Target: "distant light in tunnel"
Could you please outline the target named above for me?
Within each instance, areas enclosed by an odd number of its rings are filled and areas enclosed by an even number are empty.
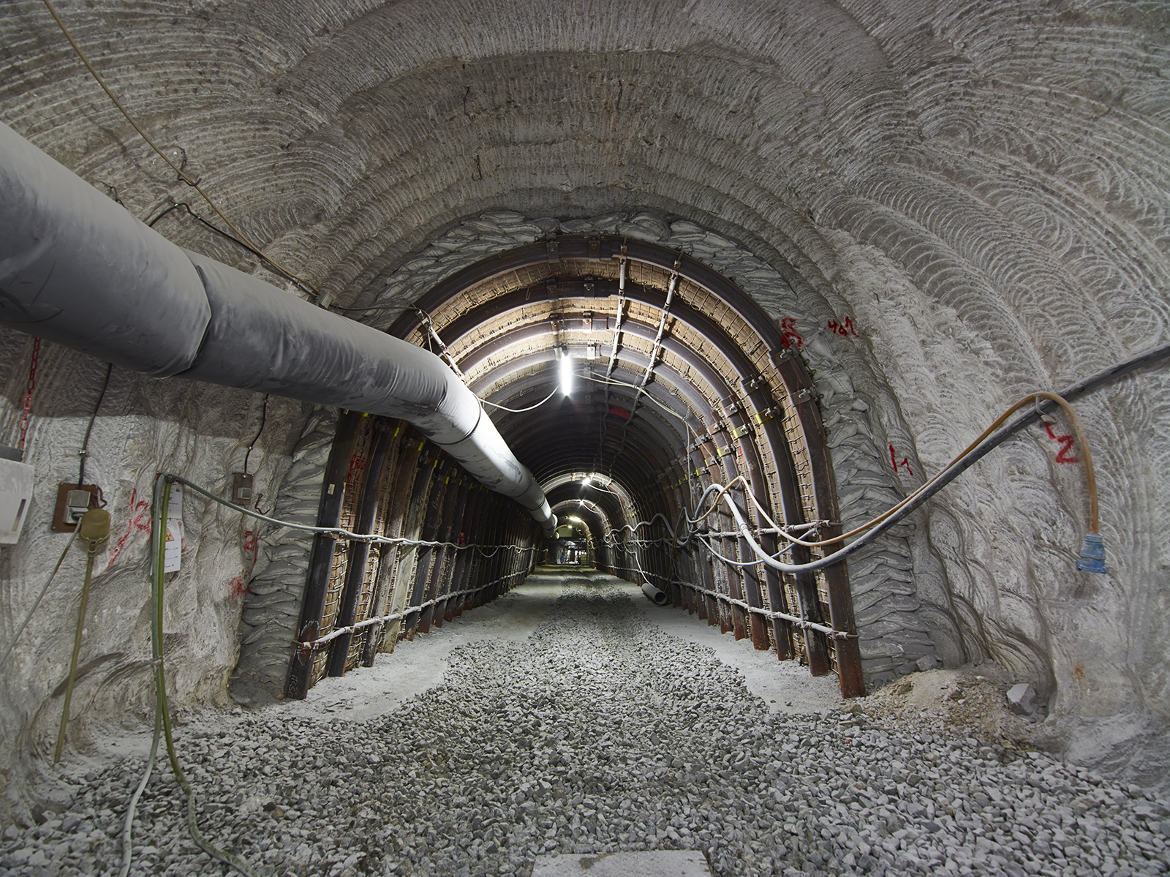
[[[559,380],[560,388],[565,396],[569,396],[572,392],[574,375],[573,374],[573,361],[571,356],[566,350],[562,353],[559,366]]]

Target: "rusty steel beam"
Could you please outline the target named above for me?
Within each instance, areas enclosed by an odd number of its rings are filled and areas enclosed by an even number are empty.
[[[333,535],[317,534],[313,541],[306,576],[306,582],[297,632],[297,640],[291,660],[285,688],[285,697],[304,700],[312,683],[312,671],[316,640],[320,632],[336,540]],[[355,445],[362,414],[345,410],[338,419],[334,441],[326,464],[316,525],[325,528],[335,528],[339,525],[346,478]]]
[[[477,483],[468,483],[469,494],[464,511],[459,518],[460,529],[453,539],[457,544],[467,544],[467,522],[482,519],[485,490]],[[475,552],[471,550],[456,551],[454,566],[453,564],[448,591],[462,591],[470,587],[469,575]],[[450,621],[462,613],[466,597],[459,598],[453,605],[449,600],[444,602],[443,620]]]
[[[438,464],[439,451],[428,445],[419,457],[410,492],[411,498],[404,525],[404,536],[412,542],[421,539]],[[389,641],[387,650],[392,651],[401,637],[407,612],[412,604],[413,584],[418,565],[419,545],[410,544],[403,546],[395,574],[398,581],[394,586],[395,601],[404,612],[397,620],[390,623],[385,635]],[[397,597],[401,594],[401,603]]]
[[[426,599],[436,601],[422,614],[418,630],[423,633],[429,632],[431,626],[441,627],[444,619],[445,603],[444,596],[454,590],[451,575],[457,548],[443,546],[438,548],[429,578]],[[456,543],[455,529],[462,522],[470,493],[467,479],[456,473],[448,490],[450,495],[445,505],[442,528],[435,541]]]
[[[411,429],[403,433],[401,440],[402,447],[396,464],[392,485],[392,496],[386,519],[385,534],[393,539],[402,536],[407,511],[412,494],[411,488],[425,440]],[[382,545],[375,593],[371,601],[371,614],[381,616],[389,613],[388,605],[392,595],[394,577],[402,551],[400,545]],[[382,649],[386,631],[386,621],[378,624],[367,635],[363,649],[362,666],[372,667],[376,656]]]
[[[390,428],[392,421],[378,417],[373,424],[375,439],[365,473],[359,509],[353,532],[364,534],[371,532],[379,504],[379,491],[384,467],[395,435]],[[362,593],[370,550],[370,542],[356,541],[350,545],[338,612],[333,624],[334,628],[348,628],[355,624],[357,607]],[[332,678],[344,675],[353,633],[346,633],[331,641],[326,674]]]
[[[790,355],[783,359],[783,367],[793,374],[793,380],[807,388],[807,392],[797,395],[796,411],[807,440],[818,519],[834,522],[821,529],[822,539],[841,535],[834,472],[830,461],[827,440],[811,375],[800,356]],[[866,692],[846,562],[842,561],[824,568],[832,628],[848,635],[835,640],[835,646],[841,691],[845,698],[863,696]]]
[[[442,520],[443,510],[448,498],[450,482],[450,464],[437,456],[432,465],[431,487],[426,503],[426,511],[419,537],[419,541],[434,541]],[[402,638],[413,640],[422,613],[421,606],[426,599],[426,590],[437,547],[428,545],[419,545],[411,594],[408,604],[409,611],[403,623]],[[440,467],[446,471],[440,473]]]

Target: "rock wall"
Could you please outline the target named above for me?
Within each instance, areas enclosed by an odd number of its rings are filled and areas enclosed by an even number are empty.
[[[550,17],[547,4],[518,0],[464,28],[477,12],[463,0],[408,3],[216,0],[167,14],[137,0],[112,0],[65,9],[68,26],[144,129],[266,251],[342,305],[368,301],[383,289],[395,308],[459,265],[563,226],[554,219],[627,211],[582,223],[696,247],[777,315],[796,319],[822,387],[851,520],[863,518],[937,468],[1015,397],[1037,388],[1054,389],[1170,338],[1170,101],[1170,43],[1165,4],[1146,0],[931,0],[927,2],[695,0],[651,3],[634,16],[617,0]],[[1044,694],[1055,740],[1077,756],[1145,776],[1165,775],[1165,759],[1150,754],[1170,725],[1166,584],[1170,553],[1157,528],[1170,509],[1167,379],[1157,370],[1113,385],[1078,404],[1098,455],[1104,532],[1113,573],[1089,579],[1070,570],[1086,521],[1082,470],[1061,457],[1066,425],[1016,438],[852,568],[858,580],[884,580],[890,590],[858,594],[870,678],[901,672],[934,649],[946,663],[991,655]],[[194,197],[98,89],[40,2],[17,0],[0,14],[0,111],[12,126],[179,244],[260,273],[259,262],[170,204]],[[109,481],[116,528],[125,526],[156,465],[201,465],[214,482],[237,463],[259,400],[222,391],[173,392],[115,376],[111,399],[126,396],[124,414],[101,416],[96,433],[124,445],[126,463],[91,461]],[[34,514],[43,519],[47,485],[67,474],[89,410],[67,402],[33,426],[31,454],[42,475]],[[0,550],[2,609],[19,617],[34,595],[36,575],[61,552],[47,534],[42,544]],[[9,681],[16,703],[41,704],[45,683],[29,664]],[[203,539],[198,563],[230,582],[241,564]],[[101,373],[84,367],[62,385],[96,392]],[[8,371],[6,400],[10,414],[26,376]],[[131,575],[120,558],[105,578]],[[23,705],[8,725],[27,725]],[[124,550],[141,550],[136,530]]]
[[[155,380],[114,368],[90,437],[84,481],[99,485],[112,520],[109,540],[97,553],[72,705],[68,741],[84,750],[108,725],[150,719],[154,705],[150,634],[150,506],[155,472],[177,473],[224,497],[230,493],[232,471],[243,471],[245,455],[261,424],[263,396],[179,380]],[[181,571],[167,576],[164,604],[164,638],[169,690],[176,713],[223,700],[226,678],[236,664],[241,607],[249,561],[243,516],[188,492],[183,507],[185,533]],[[5,649],[47,582],[52,568],[73,536],[50,531],[58,483],[78,479],[80,448],[107,369],[90,357],[46,343],[41,347],[24,460],[35,467],[36,485],[19,544],[0,548],[0,641]],[[31,778],[50,761],[61,713],[84,573],[86,548],[78,542],[70,550],[0,674],[0,799],[8,819],[32,801],[27,792]],[[290,431],[306,421],[305,405],[273,398],[268,401],[267,423],[248,459],[261,507],[267,507],[290,462]],[[16,445],[32,345],[31,337],[4,329],[0,334],[0,443]],[[264,552],[276,549],[260,534]]]
[[[249,705],[271,701],[282,692],[286,681],[302,605],[312,541],[304,532],[261,522],[257,530],[261,546],[255,570],[244,599],[239,628],[240,650],[238,663],[231,677],[230,694],[238,702]],[[320,409],[310,417],[292,452],[292,461],[278,487],[271,516],[287,522],[316,525],[325,469],[336,430],[337,409]]]

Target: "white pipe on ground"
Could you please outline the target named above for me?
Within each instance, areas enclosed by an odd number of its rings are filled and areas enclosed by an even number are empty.
[[[646,597],[658,606],[665,606],[669,601],[668,596],[663,592],[648,582],[643,584],[642,591]]]

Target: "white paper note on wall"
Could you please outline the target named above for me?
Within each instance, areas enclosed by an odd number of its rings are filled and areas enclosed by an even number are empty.
[[[163,572],[168,573],[180,571],[183,540],[182,495],[182,487],[178,484],[172,484],[170,492],[166,525],[166,535]]]

